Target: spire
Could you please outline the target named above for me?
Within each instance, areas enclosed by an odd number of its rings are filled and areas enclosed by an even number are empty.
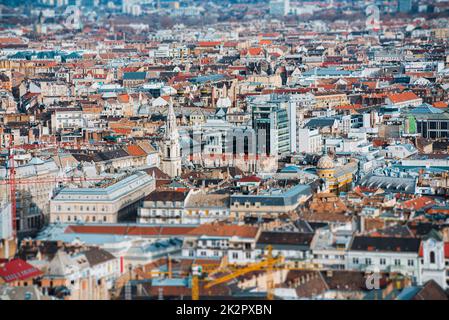
[[[167,117],[166,125],[165,138],[168,139],[178,139],[178,132],[176,122],[176,118],[173,107],[173,103],[171,99],[170,99],[169,103],[169,107]]]

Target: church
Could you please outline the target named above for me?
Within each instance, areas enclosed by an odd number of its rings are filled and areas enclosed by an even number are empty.
[[[179,140],[179,135],[176,122],[176,118],[173,107],[173,103],[170,102],[167,116],[165,133],[162,144],[162,151],[161,170],[168,175],[173,178],[181,175],[181,150]]]

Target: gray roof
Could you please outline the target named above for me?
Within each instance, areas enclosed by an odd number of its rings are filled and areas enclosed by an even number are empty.
[[[417,180],[416,178],[391,177],[386,176],[368,175],[361,182],[361,186],[372,188],[380,188],[388,191],[402,193],[414,193],[415,191]]]

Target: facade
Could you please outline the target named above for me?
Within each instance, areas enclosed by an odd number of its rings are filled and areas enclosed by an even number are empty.
[[[302,203],[309,199],[312,194],[312,188],[308,185],[299,184],[292,187],[282,190],[281,189],[264,191],[260,189],[257,193],[247,194],[235,194],[231,195],[230,202],[231,217],[238,219],[242,219],[245,217],[260,217],[265,216],[276,217],[282,214],[290,212],[297,208]]]
[[[199,226],[190,232],[185,238],[182,253],[184,257],[209,258],[220,258],[227,257],[229,263],[234,264],[243,264],[255,262],[257,257],[255,251],[257,240],[260,234],[261,230],[257,227],[238,225],[233,226],[227,225],[222,225],[218,223],[204,224]]]
[[[347,254],[347,264],[346,268],[350,270],[364,270],[380,272],[397,272],[407,276],[417,279],[419,275],[419,263],[418,256],[421,240],[414,238],[385,237],[354,236]]]
[[[322,152],[322,135],[320,134],[318,129],[306,128],[299,128],[298,133],[297,152],[300,153],[318,153],[318,154]]]
[[[16,172],[15,176],[16,182],[16,225],[18,234],[23,235],[29,235],[34,233],[43,225],[48,221],[50,210],[49,201],[55,190],[57,184],[55,179],[59,176],[60,170],[53,159],[45,160],[35,157],[26,163],[15,167]],[[0,188],[1,196],[4,200],[9,199],[9,184],[2,184]],[[9,180],[7,167],[0,168],[0,180]]]
[[[358,169],[358,165],[356,161],[351,161],[345,164],[341,165],[334,162],[328,155],[323,155],[325,156],[321,157],[317,164],[317,173],[319,177],[325,181],[326,189],[330,192],[337,193],[350,190],[354,175]]]
[[[200,191],[196,191],[189,194],[186,200],[185,209],[182,220],[184,224],[201,224],[224,220],[228,219],[230,215],[229,202],[230,196],[227,194],[218,194],[208,193]]]
[[[102,222],[105,223],[116,223],[119,219],[124,218],[136,210],[141,200],[155,189],[155,179],[144,172],[138,171],[127,177],[108,186],[89,188],[64,188],[54,197],[50,201],[50,223],[70,222],[74,222],[78,221],[88,223]]]
[[[268,95],[258,99],[254,99],[249,101],[252,114],[252,125],[257,138],[257,153],[265,153],[270,155],[274,155],[296,151],[296,126],[297,122],[296,113],[296,103],[290,103],[289,100],[275,95]]]
[[[182,224],[185,207],[185,202],[189,192],[169,190],[156,190],[149,194],[144,200],[141,207],[138,210],[138,223],[163,224]]]
[[[446,289],[449,287],[449,244],[444,242],[441,234],[434,230],[424,237],[422,242],[419,254],[419,273],[418,284],[422,285],[431,280],[435,281],[441,288]]]

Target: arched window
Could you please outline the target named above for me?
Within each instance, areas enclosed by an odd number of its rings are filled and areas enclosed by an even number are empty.
[[[435,252],[431,251],[433,252],[430,252],[430,263],[435,263],[435,259],[436,261],[435,256]]]

